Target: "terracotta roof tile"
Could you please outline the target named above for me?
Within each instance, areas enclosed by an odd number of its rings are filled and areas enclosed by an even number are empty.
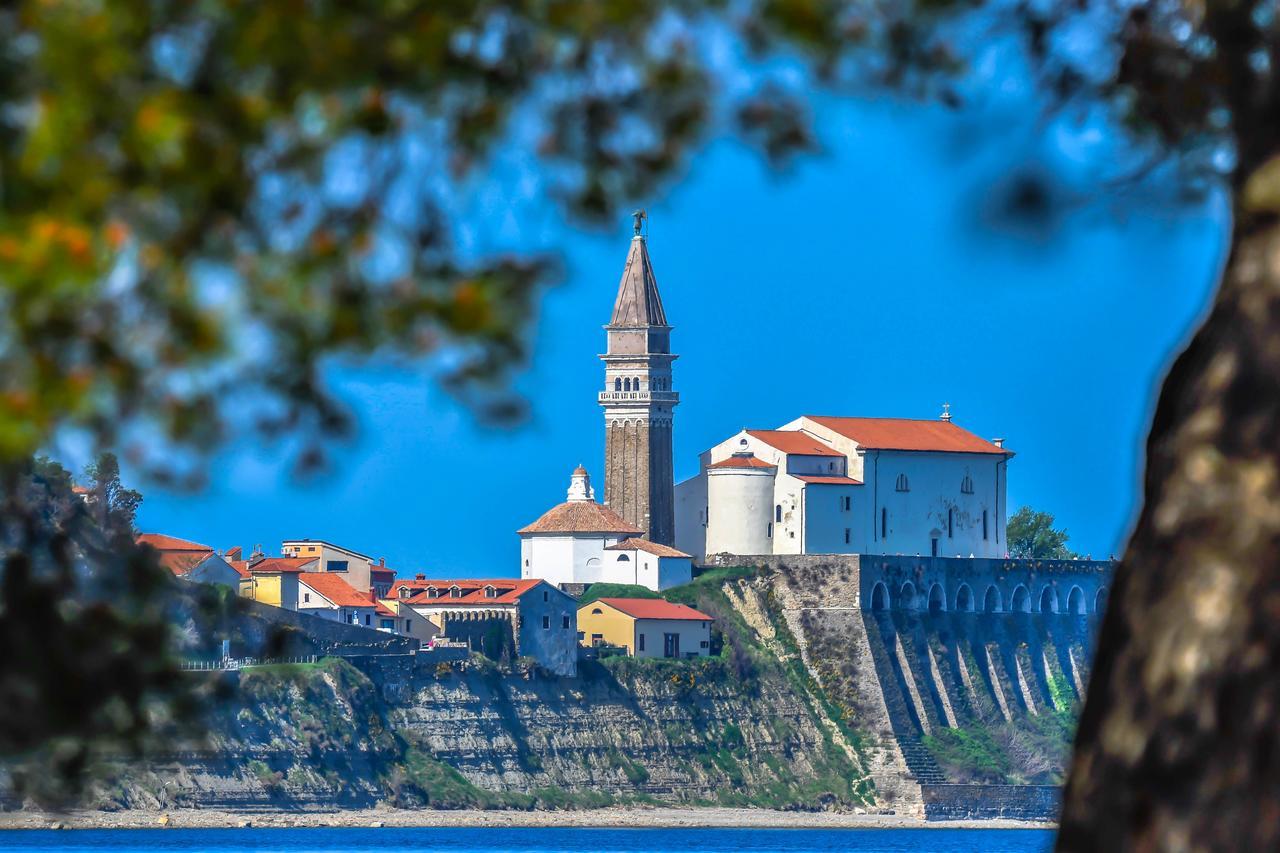
[[[798,430],[747,430],[747,434],[787,454],[827,456],[844,456],[840,453],[808,433]]]
[[[707,466],[711,469],[740,468],[763,469],[774,469],[778,467],[752,455],[740,455],[736,454],[725,459]]]
[[[307,565],[317,561],[317,557],[274,557],[264,559],[251,563],[248,567],[249,573],[267,573],[271,572],[294,573],[304,572]]]
[[[999,447],[948,421],[895,418],[881,418],[806,416],[809,420],[821,425],[869,449],[976,453],[996,455],[1013,455],[1011,451]]]
[[[305,572],[299,579],[299,583],[322,595],[334,604],[341,607],[365,607],[376,608],[376,602],[370,594],[358,591],[339,575],[320,572]]]
[[[607,546],[605,550],[628,551],[632,550],[643,551],[661,557],[690,558],[690,555],[671,547],[652,542],[643,538],[631,537],[613,545]]]
[[[160,551],[199,551],[211,553],[214,549],[209,546],[180,538],[156,533],[144,533],[137,536],[136,541],[140,544],[146,544]]]
[[[596,600],[636,619],[713,621],[711,617],[689,606],[670,602],[663,599],[617,598],[605,597]]]
[[[393,586],[389,597],[415,605],[427,604],[455,606],[489,606],[514,604],[523,596],[544,582],[540,579],[522,579],[505,578],[501,579],[451,579],[397,580]],[[400,598],[400,588],[408,588],[415,591],[409,598]],[[459,587],[461,597],[453,598],[448,595],[452,586]],[[435,587],[439,592],[438,598],[430,598],[427,591],[429,587]],[[489,585],[495,589],[496,597],[485,597],[485,589]]]
[[[518,530],[517,534],[546,533],[597,533],[642,534],[640,529],[631,525],[612,510],[593,501],[566,501],[554,507],[532,523]]]

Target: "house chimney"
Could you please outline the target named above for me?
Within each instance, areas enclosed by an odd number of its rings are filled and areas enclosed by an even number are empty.
[[[415,575],[415,579],[419,581],[422,581],[426,579],[424,574],[420,573]]]
[[[250,559],[255,561],[260,560],[265,558],[265,554],[262,549],[262,545],[259,543],[254,545],[254,549],[251,555]]]
[[[242,550],[240,546],[235,546],[227,551],[225,555],[225,559],[231,561],[237,561],[241,559]]]
[[[379,567],[381,568],[385,568],[386,562],[385,557],[379,557]]]
[[[992,444],[999,448],[1003,448],[1003,443],[1005,439],[1003,438],[994,438],[990,440]]]

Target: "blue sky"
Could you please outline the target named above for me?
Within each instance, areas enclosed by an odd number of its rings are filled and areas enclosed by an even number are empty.
[[[1108,160],[1108,139],[1091,127],[1049,127],[1015,100],[962,116],[919,105],[863,101],[823,102],[816,116],[825,151],[780,174],[733,140],[718,141],[695,157],[684,179],[650,202],[650,248],[673,333],[680,404],[674,429],[677,480],[695,473],[697,453],[742,427],[774,427],[801,414],[934,417],[948,400],[957,423],[985,437],[1002,436],[1017,454],[1010,467],[1009,503],[1048,510],[1070,531],[1072,547],[1099,557],[1120,548],[1136,508],[1144,436],[1157,383],[1207,303],[1220,258],[1225,217],[1214,200],[1183,208],[1158,200],[1121,202],[1100,188],[1096,164]],[[342,364],[331,372],[339,394],[358,415],[359,439],[337,450],[335,470],[318,481],[292,482],[278,449],[238,444],[212,459],[210,487],[198,495],[170,494],[147,484],[139,526],[223,547],[261,543],[274,554],[285,537],[327,538],[379,557],[403,573],[499,576],[518,574],[518,528],[564,498],[570,472],[579,461],[600,478],[604,428],[595,395],[601,384],[603,335],[631,232],[627,216],[608,234],[566,226],[529,177],[498,168],[492,181],[469,188],[461,240],[471,251],[534,246],[560,253],[567,279],[545,295],[535,324],[533,362],[515,380],[531,403],[531,418],[515,429],[487,429],[431,383],[430,369]],[[984,212],[1011,174],[1028,170],[1052,175],[1069,203],[1060,219],[1006,228]]]

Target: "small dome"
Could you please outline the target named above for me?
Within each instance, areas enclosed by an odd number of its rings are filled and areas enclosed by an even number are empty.
[[[573,476],[584,476],[589,474],[583,465],[579,464],[573,471]]]

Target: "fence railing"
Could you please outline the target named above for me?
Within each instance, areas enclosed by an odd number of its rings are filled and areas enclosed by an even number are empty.
[[[217,660],[189,660],[180,662],[180,669],[187,671],[234,671],[250,667],[257,666],[280,664],[307,664],[317,662],[320,657],[316,655],[270,658],[256,658],[252,657],[234,658],[225,658]]]

